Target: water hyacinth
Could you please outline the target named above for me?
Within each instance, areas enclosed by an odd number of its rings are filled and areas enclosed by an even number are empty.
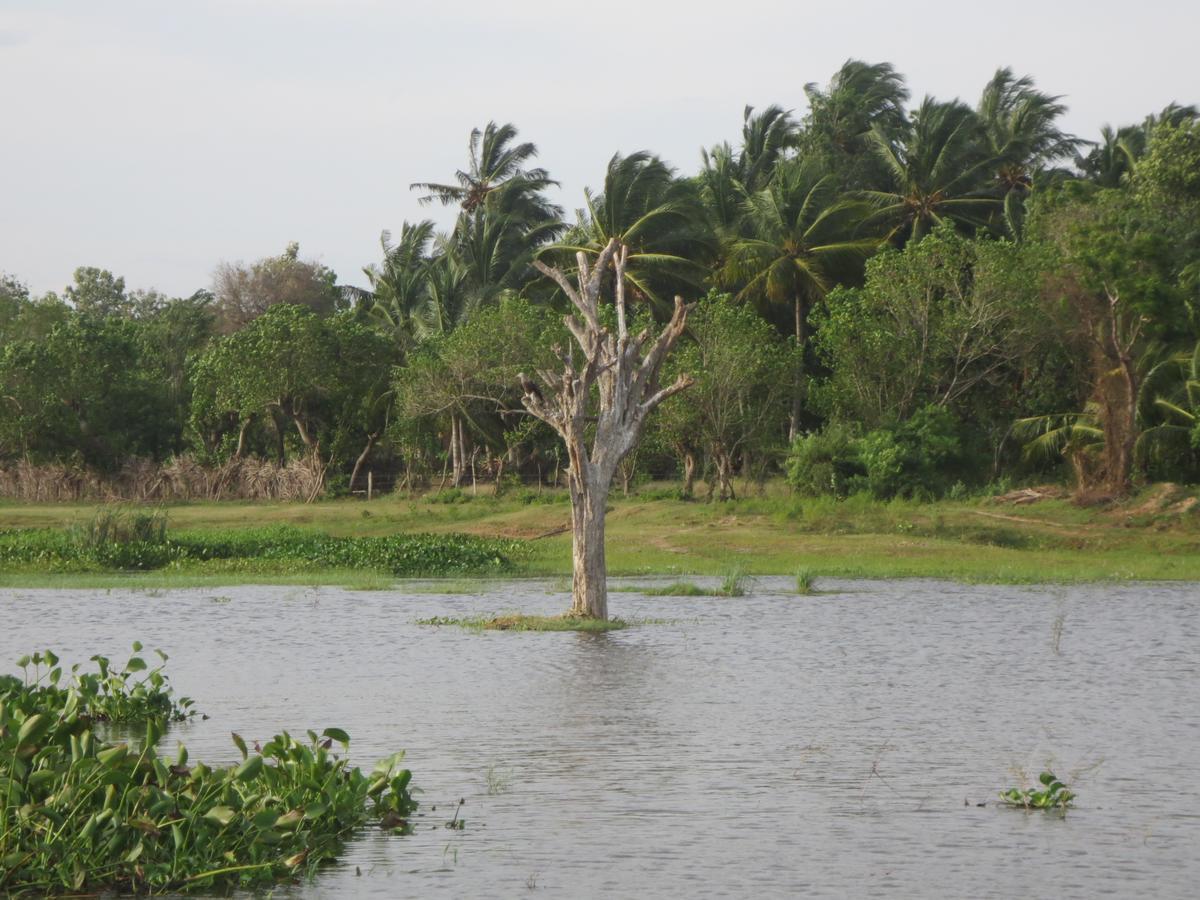
[[[155,748],[169,722],[189,715],[190,709],[173,701],[162,674],[129,682],[129,665],[114,675],[106,662],[95,675],[78,675],[64,688],[56,656],[48,652],[21,659],[25,680],[4,676],[0,688],[0,891],[28,895],[114,889],[146,892],[266,884],[307,874],[337,855],[347,834],[369,822],[404,831],[416,807],[409,790],[411,772],[402,766],[403,753],[390,755],[367,774],[347,764],[348,734],[334,727],[300,741],[284,731],[252,751],[238,734],[231,736],[243,760],[235,766],[215,767],[192,761],[181,743],[173,755],[162,757]],[[101,710],[119,713],[108,720],[130,724],[140,718],[145,730],[140,741],[108,741],[99,733]],[[118,703],[114,696],[133,693],[143,683],[167,696],[167,703],[127,695]]]

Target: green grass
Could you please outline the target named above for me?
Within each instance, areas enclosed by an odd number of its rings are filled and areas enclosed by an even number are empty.
[[[435,617],[418,620],[416,624],[434,626],[454,626],[479,631],[487,630],[525,632],[578,632],[597,633],[622,630],[633,624],[647,624],[643,622],[636,623],[620,619],[603,620],[565,616],[545,616],[514,614],[506,614],[495,616],[453,617]]]
[[[1106,580],[1200,580],[1200,512],[1143,511],[1153,487],[1115,508],[1079,508],[1064,500],[1049,500],[1026,506],[1003,506],[980,498],[924,504],[908,501],[880,502],[857,496],[842,501],[793,497],[779,484],[770,484],[766,494],[726,503],[677,500],[660,487],[648,489],[647,498],[613,496],[608,517],[608,563],[611,576],[674,576],[722,575],[735,564],[751,575],[795,575],[798,569],[818,570],[823,578],[939,577],[967,582],[1014,583],[1079,582]],[[513,575],[558,578],[570,572],[569,510],[558,492],[545,491],[546,502],[526,503],[521,498],[480,496],[452,504],[400,497],[301,504],[231,502],[168,505],[171,530],[203,532],[290,525],[335,536],[382,537],[399,534],[460,532],[490,539],[525,541],[521,555],[514,559]],[[0,566],[0,586],[100,587],[136,584],[166,588],[246,583],[347,584],[362,580],[364,572],[327,564],[252,560],[227,568],[214,561],[172,572],[151,572],[133,577],[100,572],[52,574],[43,569]],[[1,503],[0,518],[7,527],[63,527],[92,519],[94,506],[77,504],[25,505]]]

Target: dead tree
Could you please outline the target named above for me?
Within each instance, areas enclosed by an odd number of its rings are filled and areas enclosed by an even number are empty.
[[[568,482],[572,511],[573,561],[572,616],[601,619],[608,618],[605,551],[605,508],[612,480],[619,463],[640,441],[648,415],[666,399],[691,385],[692,377],[683,375],[669,386],[659,387],[659,375],[663,362],[684,329],[688,307],[676,296],[671,320],[653,340],[648,329],[632,337],[628,332],[625,299],[625,277],[628,249],[612,239],[591,267],[584,253],[577,254],[577,286],[559,269],[535,261],[538,270],[558,283],[576,309],[564,319],[577,347],[554,347],[563,365],[562,372],[541,370],[542,391],[522,372],[523,405],[531,414],[551,426],[561,437],[569,454]],[[600,323],[600,298],[605,272],[614,269],[613,287],[617,334]],[[593,434],[590,449],[587,441],[589,429]]]

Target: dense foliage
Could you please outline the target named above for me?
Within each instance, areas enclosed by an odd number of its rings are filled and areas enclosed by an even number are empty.
[[[684,496],[702,479],[713,497],[731,498],[735,474],[750,479],[785,470],[802,490],[925,496],[963,485],[1065,474],[1082,488],[1120,495],[1137,479],[1200,480],[1190,357],[1200,335],[1200,114],[1179,104],[1088,140],[1062,131],[1063,101],[1005,67],[984,86],[976,103],[911,98],[903,76],[888,64],[850,60],[825,84],[805,85],[803,116],[781,105],[743,111],[740,139],[704,149],[699,172],[682,174],[649,150],[614,154],[572,219],[546,197],[554,181],[512,124],[491,123],[471,133],[464,167],[447,180],[416,183],[424,201],[457,209],[455,222],[440,234],[432,221],[408,222],[380,237],[381,259],[364,270],[364,287],[340,286],[333,272],[289,246],[278,257],[219,265],[212,284],[184,299],[127,289],[123,278],[98,267],[81,267],[61,295],[32,296],[16,277],[0,279],[0,490],[28,498],[63,495],[37,481],[83,471],[143,497],[162,496],[163,472],[201,472],[182,494],[314,497],[323,491],[462,486],[474,480],[553,482],[563,468],[562,450],[547,429],[523,414],[516,374],[559,368],[565,298],[532,264],[538,258],[567,269],[616,238],[628,247],[628,292],[644,325],[662,318],[676,293],[699,303],[673,366],[698,376],[693,390],[673,402],[620,471],[626,488],[640,476],[682,475]],[[289,488],[259,486],[260,474],[230,470],[254,458],[302,473]],[[951,450],[928,437],[934,422]]]
[[[190,700],[175,701],[160,667],[150,670],[134,644],[134,654],[117,673],[104,657],[95,657],[97,672],[64,671],[50,650],[17,660],[24,677],[0,675],[0,890],[17,895],[79,894],[111,889],[145,892],[264,885],[310,873],[337,855],[347,834],[372,820],[389,829],[404,828],[416,807],[409,790],[410,771],[401,767],[402,753],[383,759],[369,775],[352,766],[332,747],[348,748],[349,736],[335,727],[301,742],[282,732],[252,752],[237,734],[232,736],[243,761],[234,766],[213,767],[191,760],[182,743],[171,756],[162,756],[156,747],[170,721],[189,716]],[[141,727],[141,741],[106,737],[106,722]]]

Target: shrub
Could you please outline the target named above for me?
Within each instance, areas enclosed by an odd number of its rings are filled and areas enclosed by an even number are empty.
[[[793,444],[788,461],[788,481],[799,492],[810,495],[829,494],[843,498],[859,491],[869,492],[875,499],[907,498],[924,499],[942,496],[957,481],[962,454],[958,422],[946,408],[928,404],[896,427],[876,429],[858,438],[845,426],[834,424],[819,433],[800,438]]]
[[[864,474],[859,458],[854,433],[844,425],[828,425],[823,431],[796,438],[791,448],[787,463],[787,478],[790,485],[802,494],[810,496],[832,495],[836,497],[846,497]]]

